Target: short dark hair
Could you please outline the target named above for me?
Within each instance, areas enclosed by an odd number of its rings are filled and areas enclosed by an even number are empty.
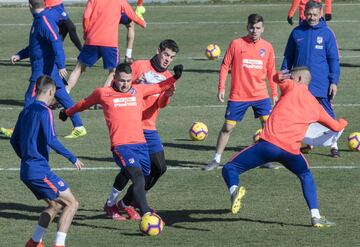
[[[119,74],[119,73],[123,72],[127,74],[131,74],[132,72],[132,71],[131,67],[129,63],[121,63],[116,67],[115,74]]]
[[[263,22],[264,24],[264,20],[262,16],[258,14],[254,13],[252,15],[251,13],[248,17],[248,21],[247,25],[252,25],[256,24],[260,22]]]
[[[31,5],[33,9],[43,8],[44,6],[44,0],[29,0],[29,4]]]
[[[178,53],[179,52],[179,48],[177,44],[174,40],[168,39],[161,41],[160,45],[159,43],[159,47],[160,51],[166,50],[165,49],[167,48],[174,52]]]
[[[305,6],[305,11],[310,9],[315,8],[322,9],[322,5],[321,1],[319,2],[311,0],[307,2]]]
[[[46,75],[43,75],[39,77],[36,82],[36,87],[35,91],[37,95],[47,92],[48,90],[52,88],[56,88],[56,85],[54,81],[50,76]]]

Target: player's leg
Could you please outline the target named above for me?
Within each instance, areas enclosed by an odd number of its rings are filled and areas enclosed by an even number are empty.
[[[61,37],[62,41],[64,41],[68,33],[68,30],[64,22],[62,21],[58,24],[59,32],[59,33]]]
[[[109,71],[106,79],[104,83],[104,87],[109,86],[110,86],[113,79],[114,78],[115,70],[119,62],[119,55],[118,48],[116,47],[100,47],[100,50],[101,56],[103,60],[103,68]]]
[[[261,140],[255,144],[244,149],[234,156],[229,162],[225,164],[222,170],[222,175],[227,186],[230,194],[232,203],[231,208],[232,213],[236,213],[240,210],[241,206],[241,199],[245,194],[245,190],[243,187],[239,187],[240,185],[240,180],[239,176],[243,173],[249,170],[257,167],[265,163],[270,162],[276,160],[276,156],[278,152],[277,147],[267,142]]]
[[[246,102],[236,102],[228,101],[227,107],[225,115],[225,121],[218,135],[216,147],[216,152],[214,158],[210,164],[202,169],[206,171],[210,171],[214,169],[220,165],[222,153],[223,153],[228,142],[231,133],[235,127],[237,122],[240,122],[243,118],[245,114],[247,109],[250,105]]]
[[[68,187],[65,191],[61,191],[59,197],[54,200],[58,203],[63,206],[63,207],[58,223],[57,232],[54,243],[54,247],[59,246],[65,246],[65,240],[69,229],[73,219],[78,209],[79,205],[79,203],[74,196],[69,188]]]
[[[76,84],[81,74],[85,71],[87,67],[91,67],[97,62],[101,55],[99,49],[101,49],[97,46],[88,45],[84,45],[82,48],[80,53],[78,57],[78,62],[74,69],[70,75],[67,82],[68,84],[67,91],[70,92],[70,91]]]
[[[73,129],[69,135],[68,135],[64,137],[70,139],[77,138],[83,136],[87,134],[86,128],[84,127],[79,113],[77,113],[70,117],[73,125]],[[55,94],[55,97],[58,102],[66,109],[71,108],[74,104],[74,103],[71,97],[66,90],[65,87],[57,87]]]
[[[302,154],[297,155],[293,154],[283,151],[283,155],[281,157],[280,161],[283,165],[297,176],[300,180],[304,197],[310,211],[312,225],[315,227],[333,226],[335,223],[327,220],[323,217],[321,217],[319,210],[317,196],[316,185],[314,179],[310,170],[307,162],[305,158]]]
[[[254,117],[259,119],[261,125],[263,129],[264,127],[266,122],[271,112],[272,107],[270,98],[265,99],[261,100],[251,102],[251,105],[253,109],[254,115]],[[260,168],[278,169],[280,166],[272,164],[273,163],[266,163],[260,166]]]
[[[72,42],[80,52],[82,48],[82,46],[81,42],[78,36],[76,31],[76,27],[70,18],[66,18],[68,19],[63,20],[63,22],[62,22],[65,27],[66,30],[69,34],[69,36]]]
[[[144,129],[144,134],[147,144],[149,152],[150,158],[151,167],[151,171],[149,176],[145,176],[145,190],[147,191],[151,189],[156,183],[161,176],[165,173],[167,169],[166,164],[164,149],[161,141],[160,136],[157,131],[158,130],[148,130]]]
[[[133,21],[123,12],[121,14],[120,24],[126,26],[127,30],[127,47],[125,57],[125,63],[131,63],[133,62],[132,55],[132,51],[135,38],[135,25]]]
[[[334,119],[336,119],[336,118],[332,104],[330,100],[330,98],[316,98],[330,116]],[[336,158],[340,157],[340,155],[338,147],[337,140],[334,140],[332,144],[331,145],[330,152],[330,156],[334,158]]]

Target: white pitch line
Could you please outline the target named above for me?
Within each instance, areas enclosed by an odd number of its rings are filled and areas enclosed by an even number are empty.
[[[225,108],[226,106],[226,104],[219,104],[217,105],[194,105],[180,106],[182,105],[174,106],[170,106],[172,105],[167,106],[167,108],[178,108],[182,109],[201,108]],[[338,107],[360,107],[360,103],[356,103],[352,104],[350,103],[346,103],[348,104],[333,104],[333,106]],[[0,110],[20,110],[24,108],[22,107],[1,107],[0,105]],[[92,109],[91,111],[93,111]]]
[[[220,24],[218,25],[233,24],[245,24],[248,22],[242,21],[176,21],[174,22],[147,22],[147,25],[187,25],[191,24],[192,25],[196,24],[203,25],[213,25]],[[0,23],[0,26],[10,26],[8,27],[17,26],[31,26],[31,23]],[[359,23],[360,21],[360,20],[333,20],[335,21],[331,21],[331,23]],[[274,20],[276,21],[266,21],[267,25],[268,23],[270,24],[287,23],[287,21],[278,20],[280,21]],[[81,23],[76,23],[74,24],[80,26],[83,24]]]
[[[342,170],[346,170],[359,169],[360,167],[360,166],[340,165],[336,166],[310,166],[310,169],[329,169]],[[114,170],[118,170],[121,168],[117,167],[87,167],[82,169],[82,171],[97,171]],[[174,167],[168,166],[169,171],[170,170],[199,170],[202,168],[200,167]],[[73,168],[66,167],[62,168],[52,168],[53,171],[69,171],[80,172]],[[10,171],[20,171],[20,168],[0,168],[0,172],[3,171],[5,172]],[[279,169],[285,169],[285,167],[281,166],[280,165]],[[186,165],[188,164],[184,164],[182,165]],[[218,168],[221,169],[221,167]]]

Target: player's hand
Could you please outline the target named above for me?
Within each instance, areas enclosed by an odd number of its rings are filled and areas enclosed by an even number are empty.
[[[10,60],[12,64],[14,64],[19,61],[20,61],[20,56],[18,55],[14,55],[12,56],[11,56]]]
[[[61,78],[66,79],[68,75],[68,73],[66,69],[67,68],[62,68],[64,69],[59,69],[59,74]]]
[[[329,93],[330,98],[332,101],[335,97],[337,92],[337,85],[335,84],[331,84],[330,86]]]
[[[279,96],[274,96],[272,97],[273,103],[274,106],[277,102],[279,98],[277,97]]]
[[[181,64],[177,65],[175,65],[173,69],[174,73],[174,76],[173,76],[177,81],[182,75],[183,69],[183,65]]]
[[[287,20],[287,22],[291,25],[293,25],[294,24],[293,19],[293,17],[289,17],[288,15]]]
[[[61,111],[60,109],[59,115],[59,119],[63,121],[66,121],[68,117],[67,113],[66,115],[66,111],[67,110],[63,109]]]
[[[340,118],[338,121],[341,126],[343,126],[344,129],[348,124],[348,123],[345,119],[341,118]]]
[[[325,19],[326,21],[330,21],[332,18],[332,14],[325,14]]]
[[[218,100],[223,103],[224,101],[225,95],[225,91],[221,91],[219,92],[218,93]]]
[[[73,164],[78,171],[80,171],[84,166],[83,162],[81,160],[77,159],[76,160],[74,164]]]

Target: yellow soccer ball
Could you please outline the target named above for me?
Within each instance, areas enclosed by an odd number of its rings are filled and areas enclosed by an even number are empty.
[[[144,214],[143,217],[141,219],[139,226],[140,231],[144,234],[150,236],[156,236],[160,234],[163,230],[165,224],[161,217],[155,213],[151,212]]]
[[[221,54],[221,51],[219,46],[215,44],[209,44],[206,48],[205,53],[206,57],[211,60],[214,60],[219,58]]]
[[[360,132],[354,132],[350,134],[348,138],[348,145],[350,150],[356,151],[360,151]]]
[[[205,139],[208,135],[208,127],[202,122],[194,122],[191,127],[189,131],[190,138],[195,141],[201,141]]]

